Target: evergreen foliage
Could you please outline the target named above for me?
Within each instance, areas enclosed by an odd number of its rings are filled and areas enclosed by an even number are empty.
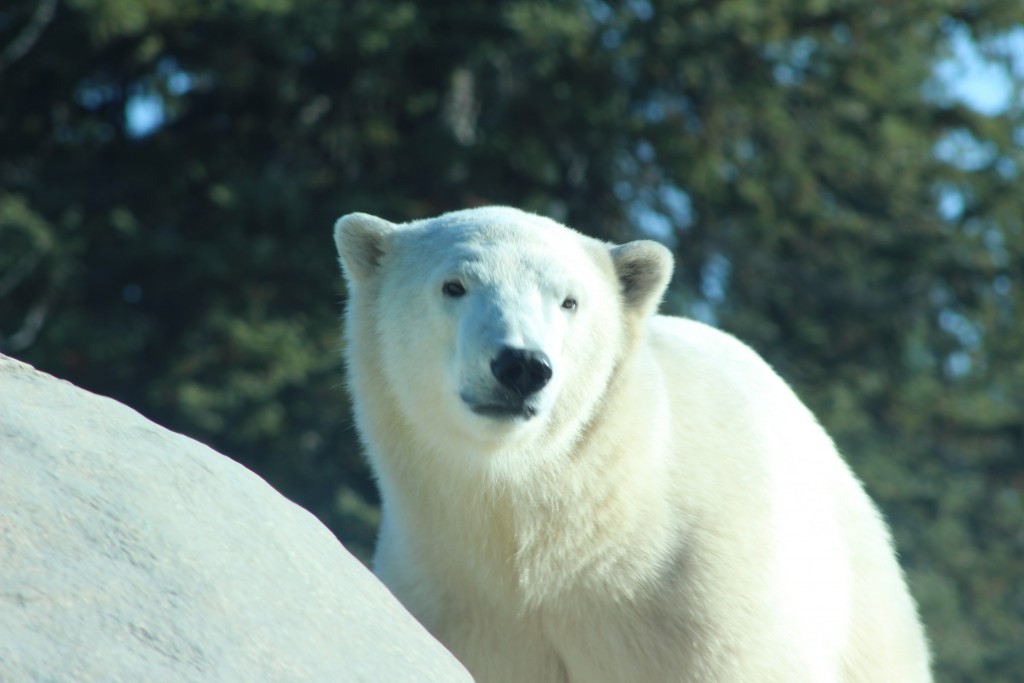
[[[751,343],[776,366],[820,417],[889,517],[934,644],[938,681],[1012,683],[1024,676],[1024,329],[1021,320],[1024,277],[1024,127],[1020,89],[1024,74],[1017,0],[909,0],[895,4],[839,0],[561,0],[430,1],[396,0],[12,0],[0,8],[0,350],[136,407],[149,417],[228,452],[316,514],[364,558],[372,544],[376,496],[356,441],[339,356],[339,317],[344,296],[329,231],[334,217],[358,209],[398,221],[486,203],[505,203],[551,215],[596,236],[619,241],[651,235],[673,246],[679,266],[666,310],[706,319]],[[955,97],[937,75],[964,40],[1006,65],[1013,90],[1005,106],[982,114]]]

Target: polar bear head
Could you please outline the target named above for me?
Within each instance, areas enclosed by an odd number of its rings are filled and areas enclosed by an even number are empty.
[[[525,440],[567,437],[583,428],[610,384],[641,324],[656,308],[672,271],[670,252],[655,242],[639,241],[617,246],[594,240],[546,218],[509,208],[494,207],[465,210],[400,225],[366,214],[349,214],[336,222],[335,238],[349,293],[346,351],[358,422],[367,441],[384,432],[406,429],[406,438],[442,451],[482,451],[515,446]]]

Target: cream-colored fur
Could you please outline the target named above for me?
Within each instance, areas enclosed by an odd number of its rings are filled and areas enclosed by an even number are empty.
[[[357,422],[380,487],[384,512],[374,569],[404,605],[483,682],[916,683],[930,680],[926,641],[882,519],[815,419],[788,387],[755,353],[732,337],[696,322],[654,315],[672,268],[668,250],[646,241],[614,248],[537,216],[505,208],[468,210],[399,226],[361,213],[340,218],[335,235],[349,291],[346,352]],[[551,361],[552,377],[520,415],[481,415],[473,409],[495,390],[489,364],[497,350],[508,346],[542,350]],[[465,291],[452,295],[446,284],[455,280]]]

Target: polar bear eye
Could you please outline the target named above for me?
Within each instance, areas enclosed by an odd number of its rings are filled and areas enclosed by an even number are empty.
[[[458,298],[463,296],[466,292],[464,287],[459,281],[446,281],[442,287],[442,291],[445,296],[451,298]]]
[[[568,311],[574,311],[578,308],[578,303],[576,299],[571,297],[568,297],[562,302],[561,307]]]

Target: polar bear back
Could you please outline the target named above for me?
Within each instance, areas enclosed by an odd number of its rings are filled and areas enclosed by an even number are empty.
[[[683,489],[677,495],[679,500],[701,500],[700,509],[715,516],[709,539],[723,553],[736,551],[739,539],[723,536],[720,530],[733,524],[748,525],[753,507],[760,512],[764,535],[749,559],[775,564],[775,615],[789,615],[785,629],[819,652],[831,652],[842,665],[842,681],[877,681],[879,670],[899,681],[930,681],[929,655],[916,611],[895,558],[891,537],[878,511],[817,420],[773,369],[754,351],[734,337],[696,321],[658,315],[649,324],[649,345],[663,373],[676,381],[666,384],[677,432],[672,436]],[[692,452],[719,454],[713,464]]]

